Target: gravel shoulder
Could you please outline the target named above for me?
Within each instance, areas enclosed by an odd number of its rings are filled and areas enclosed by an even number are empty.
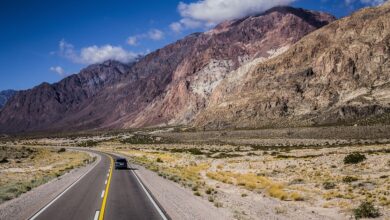
[[[191,220],[195,219],[200,220],[207,220],[211,219],[216,220],[221,220],[232,219],[229,210],[222,208],[217,208],[211,203],[199,197],[194,196],[192,191],[182,187],[178,184],[158,176],[155,172],[149,170],[139,165],[131,164],[131,168],[135,169],[137,175],[148,189],[159,204],[169,216],[173,220]]]
[[[97,158],[94,162],[84,167],[79,168],[72,170],[68,173],[60,177],[40,186],[35,188],[28,192],[23,194],[19,197],[1,204],[0,207],[0,219],[5,220],[18,220],[27,219],[34,213],[38,211],[56,197],[68,187],[83,175],[93,168],[95,164],[98,164],[102,158],[97,154],[88,152],[92,156],[96,156]]]

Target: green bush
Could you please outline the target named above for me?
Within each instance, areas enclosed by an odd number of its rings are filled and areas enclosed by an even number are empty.
[[[349,154],[344,158],[344,163],[347,164],[356,164],[361,162],[367,159],[366,156],[357,152]]]
[[[356,219],[365,218],[376,218],[380,216],[381,216],[381,214],[378,209],[374,207],[374,205],[370,202],[364,201],[366,202],[362,202],[357,208],[353,210],[354,215]]]

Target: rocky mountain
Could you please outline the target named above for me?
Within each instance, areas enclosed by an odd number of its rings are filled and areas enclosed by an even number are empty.
[[[79,74],[68,77],[58,83],[52,85],[45,83],[30,90],[19,92],[0,112],[0,132],[54,131],[94,129],[122,128],[167,125],[189,124],[198,118],[205,109],[210,109],[210,98],[215,97],[216,90],[228,79],[239,76],[237,71],[254,62],[264,62],[283,53],[303,37],[335,20],[333,16],[323,13],[288,7],[276,7],[258,15],[248,17],[237,20],[224,22],[208,32],[194,34],[147,55],[131,65],[127,65],[111,61],[91,66],[83,70]]]
[[[210,102],[206,110],[201,112],[195,121],[195,125],[211,129],[233,127],[237,128],[244,127],[307,126],[333,124],[345,124],[390,123],[390,3],[376,8],[367,8],[355,13],[350,16],[334,22],[327,26],[306,36],[280,56],[266,61],[256,61],[242,67],[221,83],[210,98]]]
[[[6,104],[8,100],[14,96],[16,92],[15,90],[3,90],[5,91],[0,91],[0,109]]]
[[[130,66],[114,61],[107,61],[102,64],[92,65],[82,70],[79,74],[70,76],[55,84],[44,83],[29,90],[18,92],[0,111],[0,119],[1,117],[0,127],[4,132],[15,131],[19,132],[39,130],[46,130],[55,127],[58,122],[77,113],[86,107],[103,88],[114,84],[120,82],[123,76],[128,70]],[[72,124],[61,124],[65,127]]]
[[[51,85],[46,83],[32,89],[19,93],[0,113],[0,130],[7,132],[50,130],[86,129],[103,128],[121,128],[157,125],[187,123],[193,120],[196,115],[208,105],[208,100],[215,87],[234,70],[253,59],[265,60],[282,52],[305,35],[334,20],[332,16],[322,13],[287,7],[278,7],[259,15],[222,23],[214,29],[205,33],[191,35],[177,42],[150,54],[133,65],[129,66],[114,62],[88,67],[79,74],[67,78],[58,83]]]

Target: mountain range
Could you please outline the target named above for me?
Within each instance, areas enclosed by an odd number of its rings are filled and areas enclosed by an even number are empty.
[[[207,129],[307,126],[343,123],[376,123],[382,116],[384,122],[390,112],[390,68],[389,64],[390,44],[390,5],[386,4],[380,7],[364,9],[348,17],[338,20],[326,13],[288,7],[277,7],[260,14],[221,23],[207,32],[194,34],[147,55],[132,63],[126,64],[115,61],[108,61],[90,66],[73,75],[53,84],[44,83],[34,88],[16,93],[0,111],[0,133],[44,131],[66,131],[184,125]]]

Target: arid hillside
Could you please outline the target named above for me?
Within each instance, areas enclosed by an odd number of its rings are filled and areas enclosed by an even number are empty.
[[[222,82],[211,96],[208,108],[197,117],[195,125],[199,127],[214,128],[245,128],[301,126],[336,124],[367,124],[388,123],[390,110],[390,19],[390,3],[376,8],[366,8],[310,34],[302,39],[282,55],[267,61],[255,61],[243,67]]]

